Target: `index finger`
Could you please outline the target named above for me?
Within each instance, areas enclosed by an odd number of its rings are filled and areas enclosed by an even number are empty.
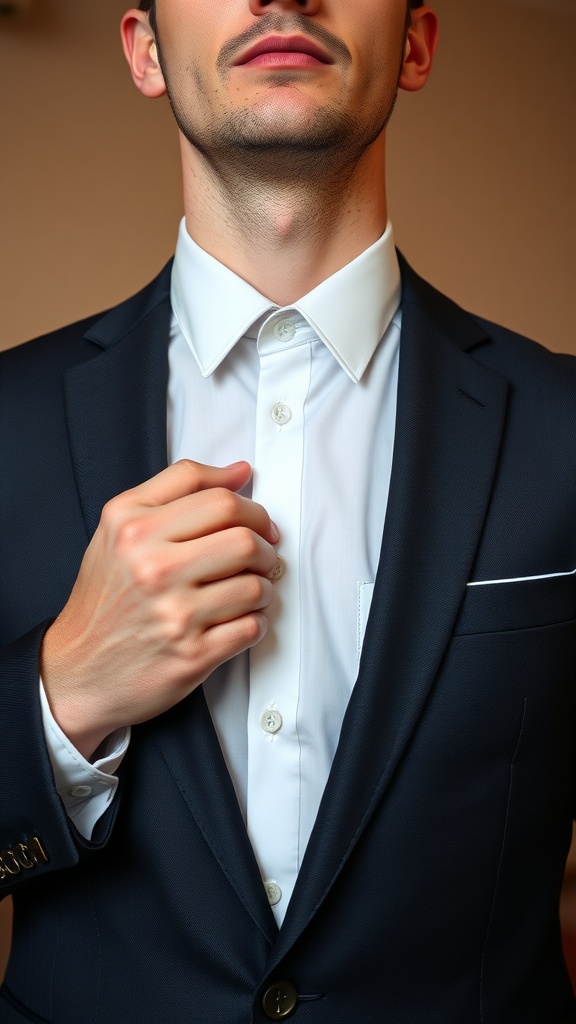
[[[248,462],[238,462],[226,467],[215,467],[184,459],[175,463],[148,480],[124,493],[127,500],[136,505],[147,507],[156,507],[170,503],[186,496],[209,488],[222,487],[232,491],[237,491],[250,479],[251,468]]]

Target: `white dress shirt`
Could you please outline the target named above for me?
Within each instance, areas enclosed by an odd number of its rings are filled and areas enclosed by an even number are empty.
[[[281,531],[277,549],[285,566],[268,612],[269,632],[255,648],[219,667],[204,684],[205,694],[276,920],[282,922],[315,820],[335,752],[346,707],[355,682],[379,555],[389,486],[395,420],[400,319],[400,275],[390,226],[374,245],[290,307],[280,309],[194,243],[181,223],[172,276],[173,317],[169,347],[168,448],[171,462],[184,457],[220,466],[244,459],[253,465],[253,478],[246,492],[267,509]],[[59,792],[77,827],[87,838],[114,794],[115,772],[128,744],[128,730],[110,738],[107,755],[91,766],[79,756],[53,720],[42,693],[45,729]]]

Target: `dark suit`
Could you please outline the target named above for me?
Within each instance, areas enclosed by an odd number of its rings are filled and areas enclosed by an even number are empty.
[[[105,500],[159,471],[166,463],[166,403],[169,270],[143,292],[100,319],[92,318],[2,357],[2,679],[0,892],[15,894],[15,941],[0,1010],[2,1024],[32,1020],[66,1024],[129,1024],[133,1022],[231,1024],[266,1021],[260,998],[271,980],[289,979],[300,993],[293,1021],[312,1024],[557,1024],[576,1021],[576,1007],[562,959],[557,907],[576,800],[576,576],[467,587],[467,582],[566,573],[576,568],[576,363],[466,314],[403,267],[403,308],[397,424],[391,486],[379,569],[359,674],[320,811],[282,930],[275,926],[201,688],[170,712],[136,730],[121,772],[120,794],[88,844],[75,833],[55,795],[41,728],[37,691],[37,652],[43,630],[64,604]]]

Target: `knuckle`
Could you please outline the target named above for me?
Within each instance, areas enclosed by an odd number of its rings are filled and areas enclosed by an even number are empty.
[[[168,567],[157,558],[150,557],[140,558],[134,560],[132,568],[132,575],[135,583],[144,594],[152,594],[162,587],[168,575]]]
[[[267,511],[263,505],[257,502],[252,502],[259,516],[266,521],[270,520],[269,519],[269,515]]]
[[[106,502],[103,507],[101,512],[100,521],[101,525],[105,528],[115,530],[122,521],[124,515],[126,510],[126,500],[124,495],[117,495]]]
[[[187,458],[183,458],[174,463],[172,468],[177,472],[183,475],[185,475],[188,480],[191,478],[195,479],[198,474],[198,464]]]
[[[172,644],[176,644],[188,638],[189,629],[187,618],[183,613],[181,602],[177,599],[175,595],[169,594],[164,596],[157,606],[156,613],[161,635],[165,642]]]
[[[260,607],[269,602],[269,593],[272,589],[271,583],[259,575],[250,575],[245,577],[245,584],[247,592],[247,600],[256,607]]]
[[[242,560],[247,562],[248,564],[256,558],[259,550],[259,544],[256,535],[247,527],[237,527],[235,531],[235,540],[238,553]]]
[[[238,515],[240,503],[238,495],[228,489],[221,487],[213,488],[212,495],[214,500],[217,505],[219,513],[223,518],[225,522],[234,522]]]
[[[116,529],[116,539],[115,537],[116,548],[119,553],[124,553],[139,545],[146,539],[148,532],[148,525],[145,519],[140,516],[133,516],[119,523]]]
[[[241,625],[241,637],[248,647],[257,643],[262,635],[262,619],[255,615],[248,615],[243,618]]]

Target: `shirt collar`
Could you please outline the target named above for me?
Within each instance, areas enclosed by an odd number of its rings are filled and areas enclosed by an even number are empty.
[[[385,233],[370,247],[291,306],[283,307],[287,312],[296,311],[305,318],[353,381],[359,381],[401,302],[401,280],[391,226],[389,222]],[[239,339],[246,335],[257,320],[280,308],[197,245],[187,233],[184,218],[180,225],[172,274],[171,298],[174,314],[204,377],[208,377],[223,360]]]

